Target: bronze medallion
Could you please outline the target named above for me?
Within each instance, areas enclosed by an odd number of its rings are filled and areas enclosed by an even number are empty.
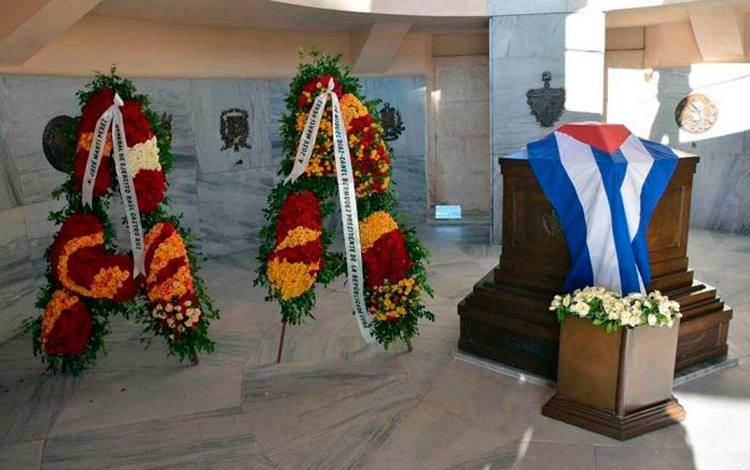
[[[386,102],[381,110],[378,111],[378,116],[384,128],[384,140],[389,141],[396,141],[404,130],[405,130],[404,123],[399,110],[391,106],[390,103]]]
[[[74,137],[75,133],[75,119],[66,115],[61,115],[55,117],[48,122],[43,132],[43,152],[49,163],[57,170],[62,172],[66,172],[66,162],[71,160],[75,152],[76,142]]]
[[[251,149],[252,147],[248,141],[249,137],[249,123],[248,119],[249,113],[245,109],[233,108],[222,112],[220,120],[220,132],[224,144],[220,151],[228,150],[231,146],[235,152],[239,152],[240,148],[244,148]]]
[[[700,134],[706,132],[713,127],[718,117],[718,109],[714,103],[702,94],[691,94],[680,101],[675,110],[675,120],[680,129],[692,134]]]
[[[564,110],[566,96],[564,88],[551,88],[550,83],[552,79],[552,75],[548,70],[542,73],[542,80],[545,85],[541,88],[528,90],[526,94],[527,100],[527,104],[531,107],[531,112],[536,118],[542,127],[552,127],[555,122],[560,118]]]

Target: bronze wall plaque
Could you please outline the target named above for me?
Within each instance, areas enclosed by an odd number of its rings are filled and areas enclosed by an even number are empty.
[[[718,117],[718,108],[709,98],[702,94],[691,94],[680,101],[675,110],[675,119],[678,126],[682,129],[692,134],[701,134],[711,129],[714,125]]]
[[[61,115],[55,117],[48,122],[43,132],[42,144],[45,156],[50,164],[57,170],[62,172],[66,172],[66,161],[71,159],[75,151],[76,143],[72,133],[66,132],[75,122],[74,118],[66,115]]]

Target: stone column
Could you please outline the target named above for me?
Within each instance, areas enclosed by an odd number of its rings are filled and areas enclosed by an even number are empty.
[[[490,18],[490,102],[492,204],[492,243],[500,244],[502,235],[502,178],[498,164],[498,157],[516,152],[529,142],[541,138],[563,123],[589,121],[601,121],[604,108],[604,80],[605,18],[603,12],[575,5],[586,2],[571,0],[489,0],[488,9]],[[527,90],[543,87],[542,74],[548,70],[552,75],[551,88],[564,87],[566,92],[565,112],[553,127],[542,128],[530,111],[526,96]]]

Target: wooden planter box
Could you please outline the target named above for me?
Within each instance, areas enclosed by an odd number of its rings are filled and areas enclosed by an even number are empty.
[[[586,319],[567,317],[561,325],[558,371],[557,392],[542,408],[542,414],[622,441],[682,421],[685,415],[684,409],[671,394],[678,338],[679,326],[656,328],[645,326],[634,328],[623,328],[609,334]]]

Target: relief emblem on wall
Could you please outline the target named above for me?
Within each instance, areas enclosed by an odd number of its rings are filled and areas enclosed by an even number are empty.
[[[405,129],[403,120],[400,111],[390,105],[387,101],[382,108],[378,112],[378,116],[382,123],[384,130],[383,137],[385,141],[396,141]]]
[[[542,127],[552,127],[554,123],[560,118],[564,110],[565,101],[566,97],[564,88],[551,88],[550,83],[552,79],[552,75],[549,71],[545,71],[542,75],[542,80],[544,84],[543,88],[531,89],[526,92],[527,102],[531,109],[531,112],[536,118]]]
[[[691,94],[680,101],[675,110],[675,120],[680,129],[692,134],[700,134],[705,132],[712,128],[718,117],[718,108],[709,98],[702,94]]]
[[[42,139],[43,151],[45,156],[52,167],[61,172],[66,172],[66,160],[70,160],[74,154],[76,145],[75,132],[70,130],[76,125],[75,121],[72,117],[65,115],[61,115],[53,118],[48,122],[44,129]]]
[[[233,108],[222,112],[220,119],[220,132],[223,143],[221,151],[233,148],[234,152],[239,152],[240,148],[245,148],[250,149],[252,148],[249,142],[249,113],[245,109]]]

